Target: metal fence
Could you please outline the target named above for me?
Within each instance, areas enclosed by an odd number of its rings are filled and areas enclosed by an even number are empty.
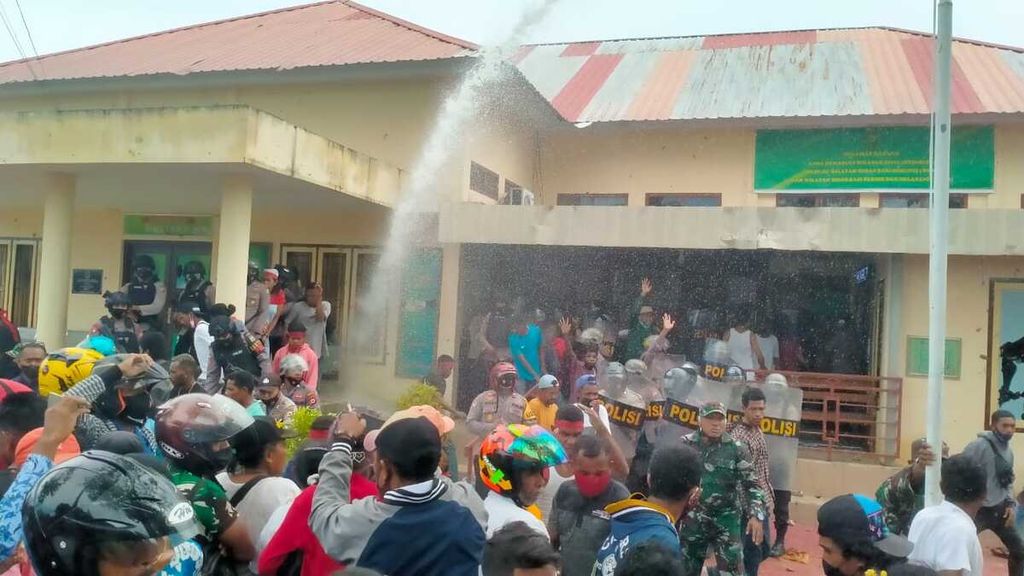
[[[804,392],[800,434],[801,456],[830,460],[870,460],[890,464],[899,454],[901,426],[902,378],[853,375],[778,371],[786,377],[790,386],[800,387]],[[761,382],[769,371],[758,371],[755,377]]]

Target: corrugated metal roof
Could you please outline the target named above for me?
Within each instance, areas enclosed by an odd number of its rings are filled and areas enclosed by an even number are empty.
[[[929,114],[932,92],[933,39],[925,34],[886,28],[794,31],[679,38],[642,39],[525,46],[512,61],[564,119],[573,122],[687,119],[786,118],[827,116]],[[954,45],[952,108],[955,114],[1024,113],[1024,54],[1018,49],[959,40]]]
[[[334,0],[198,25],[0,65],[0,84],[41,80],[75,79],[250,70],[286,70],[298,68],[368,63],[441,59],[471,54],[476,48],[474,44],[429,30],[349,1]]]

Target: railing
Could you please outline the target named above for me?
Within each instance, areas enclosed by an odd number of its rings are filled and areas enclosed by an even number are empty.
[[[851,460],[866,459],[888,464],[898,456],[901,430],[902,378],[799,372],[777,372],[786,376],[789,386],[799,387],[804,391],[800,437],[801,454],[813,457],[818,456],[830,461],[836,459]],[[769,371],[756,372],[758,381],[762,381]]]

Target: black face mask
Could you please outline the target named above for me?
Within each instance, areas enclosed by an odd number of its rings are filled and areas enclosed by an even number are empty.
[[[127,310],[115,308],[110,310],[110,313],[113,318],[119,320],[124,318],[126,314]]]
[[[149,393],[142,393],[124,398],[125,407],[122,416],[131,421],[137,424],[143,424],[147,418],[151,403]]]
[[[152,279],[153,275],[153,270],[146,268],[136,268],[135,275],[137,279],[143,282],[148,282]]]
[[[837,568],[833,567],[823,560],[822,561],[822,566],[825,576],[846,576]]]

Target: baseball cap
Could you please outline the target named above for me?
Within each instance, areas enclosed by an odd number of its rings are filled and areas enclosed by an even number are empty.
[[[597,380],[595,374],[586,374],[581,376],[576,380],[575,384],[575,388],[578,390],[584,386],[593,385],[597,386]]]
[[[267,416],[256,416],[252,425],[244,429],[233,437],[229,441],[237,456],[243,458],[247,455],[255,455],[262,452],[266,446],[297,436],[296,432],[292,430],[278,427],[275,420]]]
[[[723,417],[727,415],[726,409],[723,403],[715,401],[711,401],[703,404],[700,411],[700,416],[703,417],[716,413],[721,414]]]
[[[447,434],[454,429],[456,423],[449,417],[444,415],[433,406],[425,405],[418,405],[393,413],[379,428],[370,430],[363,438],[363,446],[366,452],[375,452],[379,446],[379,435],[383,429],[401,420],[417,418],[425,418],[435,427],[439,435]],[[368,421],[368,426],[373,424]]]
[[[402,478],[417,479],[431,476],[438,465],[442,448],[440,435],[434,424],[427,417],[411,417],[400,419],[385,425],[376,436],[375,440],[378,457],[391,463]]]
[[[820,507],[817,515],[819,535],[835,540],[841,547],[847,547],[852,543],[860,541],[870,542],[875,548],[893,557],[905,558],[913,551],[913,545],[908,539],[890,532],[885,522],[883,509],[875,500],[860,494],[848,494],[833,498]]]
[[[554,388],[558,386],[558,381],[556,377],[549,374],[544,374],[538,381],[536,385],[536,389],[540,390]]]

